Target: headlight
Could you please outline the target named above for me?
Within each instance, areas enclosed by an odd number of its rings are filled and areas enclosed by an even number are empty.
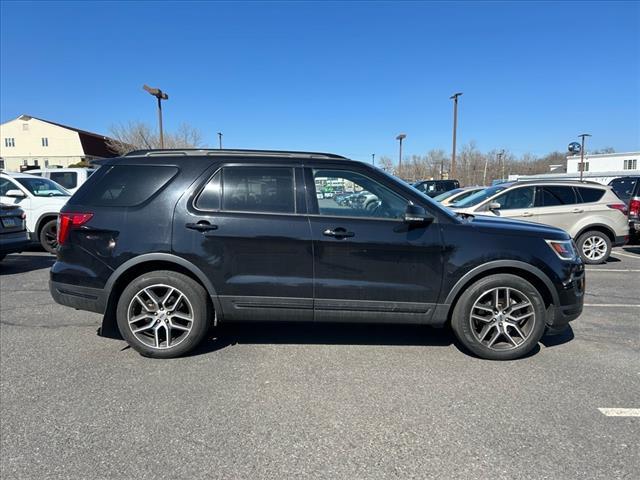
[[[545,240],[546,242],[552,249],[560,259],[565,260],[573,260],[577,258],[577,252],[572,240],[566,240],[562,241],[554,240]]]

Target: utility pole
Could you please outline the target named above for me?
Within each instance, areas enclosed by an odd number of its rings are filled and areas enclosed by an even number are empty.
[[[581,151],[580,172],[580,182],[584,181],[583,180],[584,165],[585,137],[590,137],[593,135],[588,134],[583,134],[577,135],[582,138],[581,139]]]
[[[168,100],[168,95],[160,89],[150,87],[146,85],[143,85],[143,89],[153,96],[157,98],[158,109],[159,125],[159,130],[160,148],[164,148],[163,132],[162,113],[162,107],[161,100]]]
[[[395,138],[399,141],[399,171],[401,170],[402,162],[402,143],[405,138],[406,138],[406,134],[402,133]]]
[[[501,160],[502,163],[502,180],[505,180],[505,168],[504,153],[505,153],[504,149],[497,154],[498,158],[498,159],[499,164]]]
[[[454,94],[449,98],[454,100],[454,107],[453,130],[453,138],[452,155],[452,159],[450,171],[450,178],[455,178],[455,171],[456,149],[457,123],[457,117],[458,97],[464,93],[459,92]]]
[[[484,168],[483,181],[482,186],[486,185],[486,181],[488,162],[489,157],[487,154],[485,157],[485,164]]]
[[[219,149],[222,149],[222,141],[223,133],[221,132],[217,132],[219,143]]]
[[[373,153],[371,154],[372,158],[372,165],[375,166],[375,153]]]

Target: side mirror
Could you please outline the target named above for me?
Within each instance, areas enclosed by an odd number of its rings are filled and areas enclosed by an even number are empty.
[[[23,198],[27,196],[21,190],[17,189],[12,189],[7,191],[5,195],[6,197],[15,198]]]
[[[404,216],[404,223],[429,223],[433,221],[434,217],[426,212],[426,211],[423,207],[413,204],[409,204],[406,208]]]
[[[498,210],[501,208],[501,204],[497,202],[491,202],[488,207],[488,209],[492,211],[494,210]]]

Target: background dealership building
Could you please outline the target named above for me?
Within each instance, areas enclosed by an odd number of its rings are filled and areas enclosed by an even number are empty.
[[[118,156],[108,147],[109,137],[86,131],[27,115],[22,115],[17,118],[6,122],[0,125],[0,167],[10,171],[19,171],[27,166],[36,167],[66,167],[84,160],[89,161],[101,158]]]

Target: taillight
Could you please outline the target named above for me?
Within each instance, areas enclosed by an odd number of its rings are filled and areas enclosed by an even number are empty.
[[[621,212],[626,216],[627,214],[627,208],[626,204],[622,203],[617,203],[615,204],[607,204],[607,205],[609,208],[617,210]]]
[[[78,227],[84,224],[93,217],[93,213],[60,213],[57,222],[57,240],[59,245],[63,245],[68,237],[70,230]]]
[[[635,217],[640,216],[640,199],[633,199],[630,201],[629,208],[629,215]]]

